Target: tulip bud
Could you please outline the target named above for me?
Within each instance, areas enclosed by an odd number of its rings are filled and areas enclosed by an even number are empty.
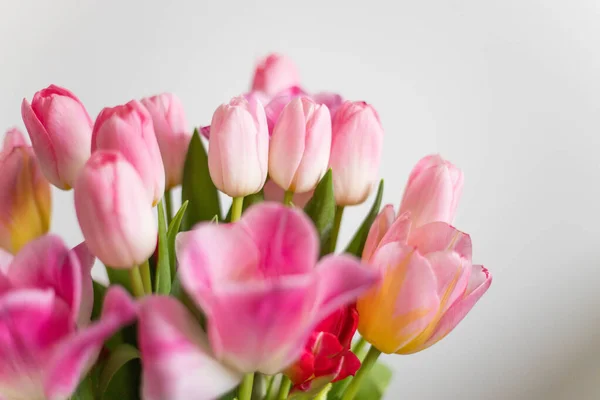
[[[43,173],[51,183],[61,189],[68,190],[73,186],[78,174],[90,155],[90,149],[92,126],[92,120],[80,100],[72,93],[65,89],[51,84],[49,87],[38,92],[34,95],[31,105],[24,98],[21,107],[22,117],[30,137]]]
[[[4,142],[4,147],[0,153],[0,207],[0,247],[12,253],[16,253],[27,243],[49,231],[51,204],[51,194],[49,182],[44,177],[31,147],[25,144],[23,136],[16,128],[7,132]]]
[[[151,117],[147,109],[138,100],[132,100],[126,104],[110,108],[104,108],[97,118],[93,128],[92,139],[92,152],[99,150],[114,150],[119,152],[132,164],[139,174],[148,194],[154,206],[162,198],[165,187],[165,172]]]
[[[344,102],[343,98],[339,94],[327,92],[320,92],[311,96],[316,103],[325,105],[329,109],[332,119],[333,119],[337,111]]]
[[[411,218],[416,226],[421,226],[430,222],[439,221],[452,224],[463,188],[463,174],[461,170],[438,155],[429,155],[420,160],[411,172],[402,200],[399,213],[401,214],[407,211],[411,212]]]
[[[181,184],[182,180],[184,164],[186,157],[189,144],[192,136],[192,132],[186,129],[187,125],[183,107],[179,99],[174,95],[169,93],[165,93],[148,98],[143,99],[141,102],[147,109],[151,115],[157,140],[164,164],[166,179],[166,188],[169,189]]]
[[[252,90],[265,92],[267,95],[272,96],[283,90],[293,86],[299,86],[300,82],[299,74],[295,64],[291,59],[285,56],[273,53],[269,55],[257,65],[254,76],[252,86]]]
[[[153,253],[157,240],[157,227],[151,205],[146,196],[146,188],[133,166],[120,154],[114,151],[98,151],[93,153],[76,182],[74,199],[77,217],[88,247],[103,263],[115,268],[130,268],[147,260]]]
[[[381,156],[383,139],[383,130],[377,113],[373,107],[364,102],[351,102],[347,101],[339,107],[332,124],[332,144],[329,164],[333,171],[334,191],[337,204],[342,206],[359,204],[365,201],[375,185]]]
[[[274,128],[269,148],[269,175],[272,180],[285,190],[301,193],[313,190],[327,169],[331,144],[331,119],[327,107],[319,105],[307,97],[302,97],[293,100],[284,108]]]
[[[229,102],[218,107],[213,116],[211,124],[208,155],[209,172],[216,187],[221,191],[232,197],[241,197],[259,192],[265,183],[267,174],[269,137],[265,113],[262,105],[253,95],[248,98],[236,97]]]

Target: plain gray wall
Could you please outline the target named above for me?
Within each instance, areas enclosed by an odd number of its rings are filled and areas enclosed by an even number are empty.
[[[592,0],[420,1],[170,1],[0,0],[0,127],[23,126],[20,116],[20,100],[53,82],[75,91],[95,117],[102,107],[163,91],[173,91],[182,98],[191,126],[208,123],[216,106],[248,88],[254,62],[269,51],[284,51],[296,60],[308,89],[338,91],[350,99],[367,100],[379,110],[387,134],[381,173],[386,182],[385,201],[398,205],[409,170],[421,156],[437,151],[465,170],[466,184],[456,226],[472,235],[475,261],[486,265],[494,275],[493,286],[463,323],[443,341],[418,355],[384,357],[397,371],[388,399],[478,399],[597,399],[595,379],[600,369],[600,277],[600,163],[598,159],[600,124],[600,3]],[[55,191],[52,229],[73,245],[82,240],[72,207],[72,194]],[[366,210],[367,205],[350,210],[343,224],[342,241],[346,241]]]

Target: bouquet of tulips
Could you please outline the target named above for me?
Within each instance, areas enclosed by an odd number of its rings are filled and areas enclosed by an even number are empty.
[[[103,109],[94,122],[76,95],[54,84],[22,102],[21,113],[32,146],[17,129],[7,131],[0,157],[0,332],[0,400],[124,399],[172,400],[235,399],[241,400],[324,399],[381,399],[391,378],[390,369],[376,361],[381,354],[411,354],[428,348],[446,336],[461,321],[492,283],[487,269],[471,262],[471,237],[451,226],[463,185],[463,172],[437,155],[426,156],[412,169],[397,213],[392,205],[381,206],[383,187],[377,176],[384,135],[377,111],[365,102],[347,101],[332,93],[307,93],[300,85],[295,65],[285,56],[271,55],[257,66],[251,91],[216,108],[210,125],[189,131],[179,99],[168,93]],[[72,249],[50,231],[51,184],[64,191],[73,188],[75,211],[85,241]],[[336,246],[344,208],[365,202],[377,187],[372,206],[347,246]],[[97,258],[106,268],[109,285],[92,280],[91,270]],[[175,209],[172,190],[181,184],[181,206]],[[220,204],[225,194],[233,199],[229,211]]]

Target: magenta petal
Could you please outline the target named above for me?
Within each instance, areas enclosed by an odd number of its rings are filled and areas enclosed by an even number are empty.
[[[469,235],[456,229],[450,225],[444,222],[432,222],[418,228],[411,233],[408,242],[410,246],[418,247],[420,254],[425,254],[438,251],[452,250],[456,252],[461,256],[471,261],[472,251],[472,243]]]
[[[210,350],[206,340],[206,336],[190,313],[178,302],[174,298],[153,296],[142,301],[138,329],[143,368],[142,385],[142,397],[146,400],[205,400],[214,399],[236,386],[241,379],[241,374],[232,371],[221,364],[210,355]]]
[[[103,310],[100,320],[62,340],[53,350],[44,383],[45,392],[47,399],[64,399],[69,397],[77,387],[82,377],[87,373],[94,363],[105,341],[124,326],[133,322],[137,312],[135,305],[125,290],[118,286],[109,288],[104,301]]]
[[[96,258],[89,250],[85,242],[83,242],[71,250],[75,255],[79,261],[79,264],[81,268],[81,276],[82,280],[81,287],[81,303],[77,322],[79,326],[83,326],[89,323],[93,307],[94,296],[93,295],[93,284],[91,274],[91,270],[95,262]]]

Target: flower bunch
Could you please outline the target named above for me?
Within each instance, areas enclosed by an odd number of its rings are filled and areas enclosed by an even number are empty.
[[[380,354],[411,354],[425,349],[447,336],[491,285],[491,274],[482,266],[473,264],[471,238],[452,226],[463,184],[463,172],[438,155],[425,156],[412,170],[397,214],[391,204],[380,209],[384,183],[377,180],[384,134],[379,115],[372,105],[325,92],[310,93],[301,87],[298,70],[290,59],[273,53],[257,66],[250,91],[216,108],[210,125],[189,131],[181,102],[169,93],[103,109],[94,121],[74,93],[53,85],[36,93],[31,102],[24,100],[20,109],[32,146],[16,128],[7,132],[0,156],[0,382],[0,399],[106,399],[185,400],[220,399],[256,400],[309,399],[380,399],[391,374],[377,359]],[[72,249],[50,231],[51,186],[73,191],[76,215],[85,241]],[[344,251],[336,245],[344,208],[365,202],[378,185],[373,205]],[[107,268],[109,286],[92,280],[91,270],[96,258]],[[182,185],[181,207],[175,212],[172,188]],[[233,198],[229,211],[222,209],[223,194]]]

